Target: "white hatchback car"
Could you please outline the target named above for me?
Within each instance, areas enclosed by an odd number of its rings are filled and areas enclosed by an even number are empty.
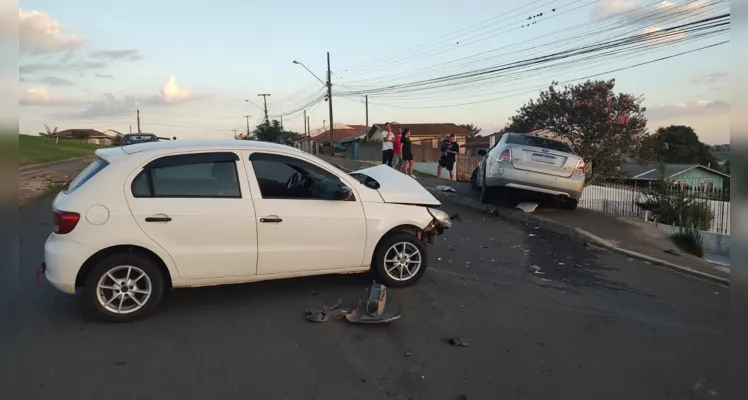
[[[47,240],[41,272],[59,290],[73,295],[81,287],[87,303],[106,320],[118,322],[140,319],[155,309],[166,289],[240,283],[314,275],[359,273],[374,270],[378,279],[387,286],[402,287],[415,283],[424,273],[429,262],[425,246],[452,224],[449,216],[438,208],[441,203],[413,179],[384,165],[347,173],[316,157],[288,146],[252,141],[168,141],[96,150],[97,158],[54,199],[54,231]]]

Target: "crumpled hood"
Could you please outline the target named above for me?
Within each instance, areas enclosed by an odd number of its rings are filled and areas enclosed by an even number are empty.
[[[406,175],[392,168],[385,165],[376,166],[355,171],[354,173],[365,175],[377,181],[380,186],[378,191],[385,202],[390,203],[412,204],[419,205],[440,206],[441,204],[429,191],[419,184],[417,180]]]

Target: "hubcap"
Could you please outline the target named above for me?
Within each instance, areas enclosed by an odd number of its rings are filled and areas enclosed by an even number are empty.
[[[110,312],[117,314],[126,314],[134,312],[142,308],[148,301],[152,292],[152,285],[150,277],[140,268],[132,266],[117,266],[106,272],[99,280],[97,286],[97,298],[101,306]]]
[[[422,261],[422,255],[418,248],[413,244],[409,242],[400,242],[390,247],[385,254],[385,271],[389,277],[397,281],[406,281],[413,278],[417,274],[420,269]]]

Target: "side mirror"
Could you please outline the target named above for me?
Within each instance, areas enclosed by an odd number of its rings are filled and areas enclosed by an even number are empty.
[[[339,186],[339,190],[334,193],[334,199],[340,201],[346,201],[350,200],[353,196],[353,194],[352,190],[348,187],[342,184]]]
[[[487,154],[486,150],[482,149],[479,149],[477,153],[478,155],[483,157],[484,156]]]

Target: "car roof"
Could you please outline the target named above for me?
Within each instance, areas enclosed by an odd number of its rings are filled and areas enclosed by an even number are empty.
[[[282,144],[261,141],[245,140],[180,140],[176,141],[162,141],[138,143],[127,146],[99,149],[95,152],[97,156],[104,159],[109,162],[113,162],[116,159],[129,155],[147,152],[160,152],[178,149],[188,151],[192,150],[205,151],[216,151],[262,149],[269,150],[273,149],[280,150],[301,152],[302,151]]]

